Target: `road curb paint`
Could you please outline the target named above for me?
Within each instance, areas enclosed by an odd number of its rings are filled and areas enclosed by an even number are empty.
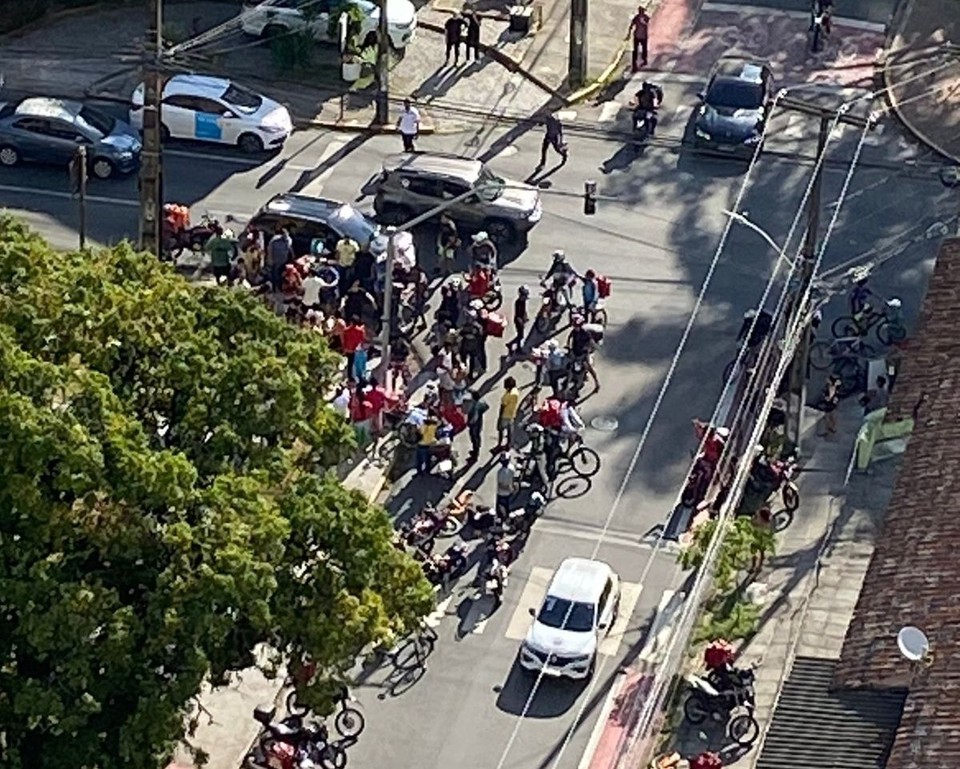
[[[644,666],[627,670],[611,693],[604,705],[606,713],[602,712],[591,741],[596,737],[596,742],[592,753],[586,752],[578,769],[612,769],[616,766],[624,740],[630,732],[639,711],[635,704],[648,693],[653,682],[653,676]]]

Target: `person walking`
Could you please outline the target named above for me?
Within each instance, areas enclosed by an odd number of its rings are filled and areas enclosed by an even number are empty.
[[[358,351],[364,343],[366,339],[366,331],[358,316],[353,316],[343,333],[343,347],[342,351],[346,358],[346,370],[348,381],[354,381],[357,379],[355,361]]]
[[[824,386],[821,397],[820,406],[825,415],[823,422],[824,431],[818,430],[818,434],[824,437],[834,434],[837,429],[837,417],[836,412],[840,399],[840,387],[841,381],[839,377],[835,375],[830,375]]]
[[[514,425],[519,408],[520,400],[520,393],[515,379],[511,376],[504,379],[504,391],[501,397],[498,419],[498,441],[497,448],[509,451],[511,444]]]
[[[470,61],[472,52],[475,61],[479,61],[480,29],[481,19],[474,10],[467,8],[463,14],[466,25],[466,61]]]
[[[210,257],[212,270],[215,280],[218,285],[224,280],[228,286],[233,286],[233,279],[231,273],[232,260],[238,249],[234,241],[225,236],[223,229],[217,224],[213,231],[213,236],[209,238],[205,246],[205,250]]]
[[[541,145],[541,154],[540,161],[535,170],[541,170],[546,164],[547,147],[552,147],[561,157],[561,165],[566,164],[568,157],[568,149],[563,136],[563,126],[558,116],[553,113],[549,113],[544,119],[545,133]]]
[[[495,508],[498,515],[503,519],[509,514],[513,495],[516,491],[517,480],[516,473],[509,450],[505,450],[499,458],[500,465],[496,475],[496,487],[497,485]]]
[[[292,244],[292,240],[286,230],[278,224],[274,233],[267,245],[267,262],[271,287],[274,292],[280,292],[282,288],[284,271],[288,262],[293,260],[294,256]]]
[[[466,415],[468,431],[471,446],[471,450],[468,457],[468,463],[472,464],[478,460],[481,447],[484,415],[489,408],[488,404],[482,400],[480,393],[476,390],[471,390],[464,394],[464,408]]]
[[[445,64],[449,66],[451,51],[454,55],[454,67],[459,65],[460,46],[462,42],[465,23],[464,19],[459,13],[455,13],[445,22],[444,27],[446,50]]]
[[[414,142],[418,138],[421,124],[421,119],[419,111],[414,107],[409,99],[405,99],[397,123],[397,128],[401,135],[404,151],[409,152],[415,152],[415,147]]]
[[[630,26],[633,36],[633,43],[631,65],[631,70],[634,74],[639,70],[640,66],[646,66],[648,62],[648,31],[650,19],[643,5],[640,5],[637,12],[631,21]],[[640,57],[640,63],[638,66],[638,54]]]
[[[518,293],[513,306],[513,320],[516,333],[516,337],[507,346],[507,350],[508,354],[518,354],[522,352],[524,342],[526,325],[529,319],[528,312],[528,306],[529,290],[526,285],[521,285],[518,290]]]

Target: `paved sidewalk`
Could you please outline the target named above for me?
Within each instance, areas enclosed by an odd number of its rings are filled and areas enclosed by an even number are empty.
[[[839,406],[837,433],[829,438],[817,437],[814,420],[820,415],[808,407],[804,444],[805,460],[799,482],[801,503],[792,523],[777,536],[777,550],[751,589],[761,609],[761,623],[755,635],[739,647],[740,664],[760,663],[756,673],[756,716],[763,732],[769,724],[781,689],[796,656],[837,660],[873,549],[873,541],[883,519],[895,476],[897,459],[872,466],[870,475],[854,475],[846,487],[844,481],[863,411],[852,397]],[[687,758],[708,749],[718,751],[727,746],[721,729],[709,724],[693,726],[684,720],[677,729],[673,748]],[[755,766],[761,751],[758,743],[750,752],[724,765],[744,769]]]
[[[883,69],[885,84],[890,88],[889,99],[894,109],[906,127],[927,145],[956,162],[960,162],[960,48],[954,48],[952,53],[944,49],[944,43],[960,44],[960,8],[955,0],[901,0],[893,20],[889,45]]]

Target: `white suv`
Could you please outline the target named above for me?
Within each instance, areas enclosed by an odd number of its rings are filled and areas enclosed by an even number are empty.
[[[521,646],[518,659],[522,668],[554,677],[581,679],[590,677],[594,670],[599,642],[609,631],[616,618],[619,607],[621,591],[620,579],[610,566],[600,561],[581,558],[568,558],[563,561],[553,576],[539,611],[530,608],[534,620]]]
[[[357,6],[364,15],[359,37],[365,46],[375,43],[379,21],[379,4],[370,0],[263,0],[245,0],[240,18],[242,30],[247,34],[258,37],[268,37],[309,27],[315,39],[322,42],[337,42],[336,37],[329,34],[331,16],[337,16],[347,4]],[[416,9],[411,0],[387,0],[388,34],[392,47],[398,50],[406,47],[413,38],[417,24]]]

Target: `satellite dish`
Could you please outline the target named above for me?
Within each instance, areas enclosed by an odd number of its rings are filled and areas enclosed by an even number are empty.
[[[928,654],[930,647],[929,640],[923,631],[916,627],[912,626],[905,626],[898,632],[897,641],[900,652],[906,659],[912,662],[918,662],[924,659]]]

